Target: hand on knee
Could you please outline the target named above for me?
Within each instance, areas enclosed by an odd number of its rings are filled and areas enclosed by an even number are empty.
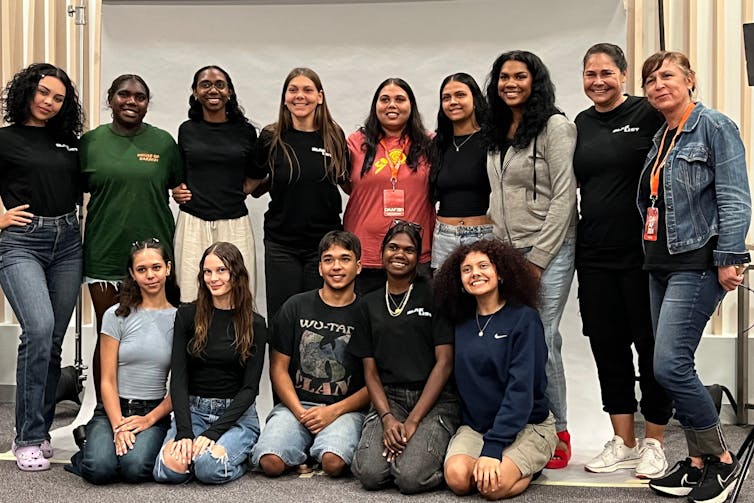
[[[184,461],[184,460],[177,452],[173,455],[169,454],[173,451],[174,440],[171,440],[162,448],[159,455],[164,466],[174,472],[179,473],[184,473],[188,471],[189,467],[189,463]]]
[[[277,477],[283,474],[287,466],[279,456],[272,454],[266,454],[260,458],[259,464],[265,474],[270,477]]]
[[[321,462],[323,471],[328,475],[332,477],[338,477],[342,473],[346,466],[345,461],[340,457],[330,452],[327,452],[323,454]]]

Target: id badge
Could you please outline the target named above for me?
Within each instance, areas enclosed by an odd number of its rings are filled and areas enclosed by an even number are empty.
[[[387,189],[383,191],[383,200],[384,216],[391,217],[403,217],[405,214],[405,192],[401,189]]]
[[[655,207],[648,207],[643,238],[646,241],[657,241],[657,229],[659,222],[658,209]]]

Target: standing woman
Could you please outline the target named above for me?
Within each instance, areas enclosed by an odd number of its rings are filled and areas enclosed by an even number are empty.
[[[264,226],[266,297],[268,318],[272,318],[287,299],[295,294],[321,287],[322,279],[318,274],[319,255],[318,246],[322,237],[331,230],[342,229],[341,219],[342,203],[338,185],[344,183],[347,177],[347,152],[344,133],[330,114],[320,77],[310,68],[294,68],[287,76],[283,85],[278,121],[265,127],[260,134],[257,151],[257,163],[269,173],[270,204],[265,216]]]
[[[196,302],[180,306],[176,314],[172,353],[170,393],[174,410],[174,417],[164,445],[157,457],[153,473],[155,481],[165,483],[183,483],[194,477],[205,484],[221,484],[237,479],[247,471],[247,459],[259,435],[260,428],[255,404],[265,358],[266,330],[264,319],[253,311],[253,300],[249,285],[249,277],[240,251],[230,243],[220,242],[209,246],[201,258],[198,276],[198,294]]]
[[[372,490],[383,488],[394,482],[405,495],[431,490],[443,483],[443,459],[450,437],[458,425],[459,408],[456,394],[447,383],[453,369],[453,328],[434,307],[432,291],[429,279],[415,274],[421,247],[421,230],[417,225],[400,221],[388,230],[382,242],[382,263],[388,279],[383,289],[371,292],[364,297],[371,325],[371,332],[350,339],[349,350],[363,361],[366,382],[372,402],[372,409],[366,419],[360,442],[351,469],[365,488]]]
[[[428,136],[423,124],[414,93],[408,83],[399,78],[388,78],[379,85],[374,95],[365,125],[348,137],[348,146],[350,157],[350,182],[348,187],[350,195],[344,215],[344,228],[358,236],[362,244],[362,271],[357,280],[357,290],[363,294],[381,287],[385,281],[380,250],[382,239],[395,218],[418,223],[422,228],[422,246],[418,268],[419,274],[429,277],[431,242],[435,219],[435,213],[429,190]]]
[[[458,248],[451,254],[434,278],[439,310],[446,314],[455,325],[455,361],[454,374],[462,405],[462,425],[451,440],[445,460],[445,479],[450,489],[459,496],[477,489],[487,500],[510,498],[523,492],[551,458],[558,440],[553,415],[548,409],[546,372],[547,350],[542,322],[536,309],[539,282],[535,272],[520,253],[499,240],[481,240]]]
[[[635,199],[641,168],[652,143],[652,138],[663,122],[662,116],[648,104],[646,99],[623,94],[628,62],[619,46],[601,42],[591,47],[583,58],[583,90],[595,105],[576,116],[578,138],[573,163],[580,190],[581,219],[578,224],[576,262],[579,290],[578,298],[584,333],[588,338],[597,367],[604,411],[610,414],[614,435],[601,453],[585,465],[587,471],[604,473],[632,467],[639,478],[652,478],[663,474],[668,465],[663,450],[665,427],[672,413],[672,402],[654,377],[653,366],[654,341],[649,304],[648,273],[642,270],[644,257],[641,245],[641,218],[636,209]],[[638,353],[641,394],[641,410],[645,420],[645,439],[639,442],[635,439],[634,417],[637,407],[632,344]]]
[[[487,127],[487,104],[483,94],[473,77],[465,73],[456,73],[446,77],[440,87],[440,107],[438,111],[436,135],[431,141],[429,149],[431,163],[430,180],[432,200],[440,203],[432,243],[431,266],[434,271],[441,266],[447,256],[457,247],[462,244],[493,236],[492,222],[487,214],[489,206],[490,186],[486,168],[487,157],[486,134],[482,129]]]
[[[195,301],[197,294],[195,267],[204,251],[210,244],[220,241],[232,242],[241,251],[250,273],[251,290],[255,292],[255,252],[253,232],[245,201],[247,195],[257,184],[252,178],[264,179],[265,173],[254,168],[254,148],[258,134],[239,104],[233,83],[228,73],[220,67],[212,65],[201,68],[194,75],[189,103],[189,119],[179,127],[178,144],[185,167],[186,182],[173,191],[173,196],[180,205],[175,234],[176,271],[181,291],[181,302]]]
[[[0,196],[7,211],[0,216],[0,284],[20,324],[21,330],[16,372],[15,428],[16,432],[13,447],[18,468],[26,472],[50,469],[49,459],[53,455],[49,431],[54,416],[56,391],[61,370],[61,346],[80,290],[82,262],[81,240],[76,205],[81,197],[78,170],[78,139],[83,127],[82,111],[72,82],[63,70],[49,64],[33,64],[17,73],[6,86],[2,96],[3,118],[11,126],[0,128]]]
[[[179,300],[170,261],[164,246],[154,241],[141,241],[133,246],[129,255],[127,273],[116,305],[109,307],[105,314],[101,336],[102,402],[97,405],[93,417],[86,426],[86,441],[82,449],[70,461],[86,481],[95,484],[108,484],[120,480],[130,483],[151,481],[155,460],[170,424],[171,401],[166,388],[170,364],[175,313]]]
[[[132,242],[155,238],[166,247],[169,257],[173,257],[174,218],[168,203],[169,189],[181,183],[182,165],[176,144],[169,133],[143,122],[150,99],[149,87],[139,75],[125,74],[116,78],[108,89],[107,100],[112,112],[113,123],[100,126],[82,136],[80,158],[85,192],[91,193],[87,208],[84,242],[84,274],[92,300],[97,320],[97,333],[101,333],[102,319],[105,309],[114,305]],[[99,396],[99,340],[94,350],[93,367],[93,378]]]
[[[535,274],[541,281],[539,312],[544,326],[548,352],[547,375],[547,397],[556,421],[559,443],[548,468],[565,468],[571,456],[570,436],[567,430],[566,385],[561,353],[562,339],[559,326],[573,279],[576,225],[576,185],[572,162],[576,139],[576,127],[555,107],[555,88],[546,67],[539,57],[527,51],[513,51],[502,54],[494,63],[487,84],[487,99],[490,106],[490,136],[492,145],[487,166],[491,186],[490,213],[494,223],[496,235],[524,253]]]
[[[650,104],[661,112],[666,122],[655,136],[640,178],[638,205],[644,221],[643,241],[645,252],[644,269],[649,271],[651,313],[655,336],[654,371],[657,380],[674,402],[675,414],[686,434],[689,457],[679,462],[663,477],[650,481],[650,487],[657,492],[677,496],[688,495],[689,501],[724,501],[741,472],[741,466],[725,442],[718,414],[711,398],[695,372],[695,352],[709,318],[726,293],[736,289],[743,280],[743,271],[750,260],[745,241],[751,218],[751,206],[744,147],[737,127],[727,116],[693,101],[696,79],[687,57],[681,53],[662,51],[649,57],[642,67],[642,84]]]

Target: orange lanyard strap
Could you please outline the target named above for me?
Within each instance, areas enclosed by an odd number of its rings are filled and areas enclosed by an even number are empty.
[[[383,148],[388,165],[390,169],[390,181],[394,191],[397,180],[399,170],[403,160],[405,154],[406,140],[405,138],[400,144],[400,149],[402,155],[398,156],[397,162],[393,162],[393,161],[390,155],[390,151],[384,141],[385,140],[380,140],[380,144]]]
[[[650,182],[650,196],[651,206],[654,207],[658,198],[660,174],[670,152],[674,147],[676,140],[680,134],[685,123],[688,119],[696,104],[692,102],[688,106],[680,122],[677,127],[676,132],[667,150],[661,160],[659,155],[663,150],[664,144],[669,127],[664,131],[658,151],[658,155],[652,168]]]

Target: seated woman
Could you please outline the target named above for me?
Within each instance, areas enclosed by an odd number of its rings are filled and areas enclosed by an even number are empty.
[[[166,391],[173,335],[173,330],[178,294],[167,251],[155,238],[149,241],[133,243],[128,260],[128,271],[119,294],[119,304],[112,306],[104,313],[100,345],[102,402],[97,405],[93,417],[86,426],[86,441],[81,450],[72,457],[73,472],[78,472],[88,483],[105,484],[121,481],[132,483],[151,481],[155,458],[163,442],[170,423],[171,400]]]
[[[365,376],[373,407],[366,419],[360,442],[351,469],[366,489],[375,490],[395,483],[403,494],[417,493],[437,488],[443,481],[442,463],[449,440],[458,425],[459,407],[456,392],[449,390],[448,381],[453,369],[453,328],[433,307],[432,290],[428,279],[418,275],[416,270],[422,247],[421,228],[416,224],[398,220],[386,233],[381,246],[382,264],[387,276],[385,288],[367,294],[364,299],[369,314],[371,332],[351,339],[349,349],[354,355],[363,359]]]
[[[264,319],[252,310],[253,302],[247,270],[238,247],[226,242],[218,242],[208,247],[201,258],[198,279],[198,295],[195,303],[181,305],[176,314],[171,366],[171,393],[174,409],[174,418],[162,449],[158,455],[153,472],[156,481],[166,483],[183,483],[194,477],[202,483],[221,484],[237,479],[246,472],[248,456],[258,437],[260,429],[255,404],[265,355],[266,329]]]
[[[455,377],[462,405],[462,425],[451,440],[445,460],[445,478],[450,489],[460,496],[476,488],[483,497],[492,500],[513,497],[523,492],[551,458],[558,441],[553,415],[549,411],[545,393],[547,385],[546,371],[547,351],[543,326],[536,309],[539,282],[524,256],[499,240],[482,240],[459,248],[447,259],[435,278],[439,311],[447,314],[455,326]]]

